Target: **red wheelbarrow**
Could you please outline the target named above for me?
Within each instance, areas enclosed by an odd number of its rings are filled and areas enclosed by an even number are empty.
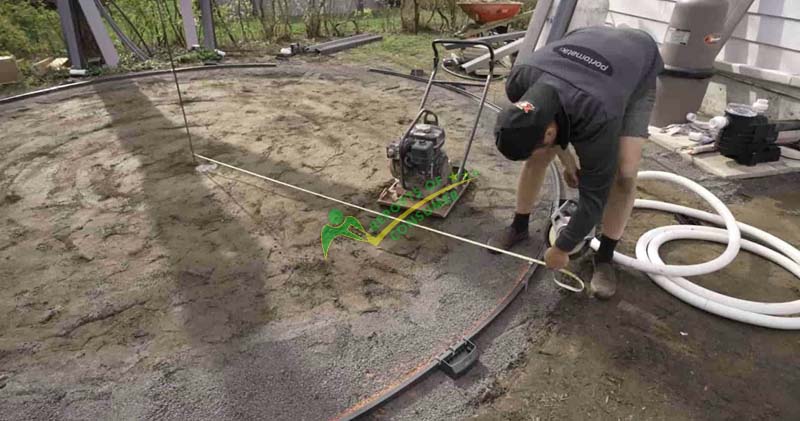
[[[520,11],[522,4],[521,2],[459,2],[458,5],[466,14],[478,24],[484,24],[506,19],[516,16]]]

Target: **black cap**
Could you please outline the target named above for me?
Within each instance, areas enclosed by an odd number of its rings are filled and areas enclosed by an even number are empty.
[[[547,127],[550,122],[557,120],[558,126],[557,143],[565,148],[569,138],[569,124],[561,105],[557,90],[548,84],[537,82],[532,85],[519,100],[503,110],[498,116],[495,128],[496,148],[507,158],[515,161],[528,159],[536,147],[541,145]]]

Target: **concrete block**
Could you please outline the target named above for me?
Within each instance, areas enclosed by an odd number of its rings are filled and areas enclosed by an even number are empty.
[[[712,79],[707,90],[700,109],[701,113],[709,115],[721,115],[727,107],[728,93],[728,86]]]
[[[794,170],[796,170],[800,171],[800,160],[786,159],[782,159],[781,162],[782,162],[788,167]]]
[[[19,81],[20,76],[17,64],[15,58],[12,56],[0,56],[0,85],[4,84],[15,83]]]
[[[770,107],[766,115],[771,119],[800,119],[800,101],[795,98],[800,97],[800,75],[788,78],[784,77],[778,77],[783,83],[778,83],[739,74],[734,77],[744,80],[752,81],[752,83],[746,83],[732,78],[725,74],[717,74],[713,78],[708,88],[700,110],[702,114],[711,115],[722,115],[728,103],[732,102],[750,104],[758,98],[767,98],[770,102]],[[786,95],[779,94],[784,91]]]
[[[796,172],[800,172],[800,163],[793,162],[784,158],[779,161],[767,163],[761,163],[751,167],[737,164],[734,160],[725,157],[717,153],[697,156],[693,163],[700,168],[710,173],[726,179],[733,179],[756,178]]]
[[[654,126],[649,126],[650,139],[664,148],[674,152],[678,152],[682,149],[686,147],[695,145],[695,143],[689,140],[687,136],[673,136],[669,133],[661,133],[661,129]]]
[[[739,65],[735,63],[732,63],[724,61],[718,60],[713,65],[715,69],[728,72],[731,73],[736,73]]]
[[[707,154],[707,156],[696,156],[693,162],[697,167],[707,172],[722,178],[731,179],[748,178],[751,172],[747,169],[750,167],[740,166],[733,161],[719,154],[715,153],[713,154]]]
[[[792,78],[792,75],[782,72],[745,65],[740,65],[738,74],[751,77],[755,79],[762,80],[785,85],[789,85]]]

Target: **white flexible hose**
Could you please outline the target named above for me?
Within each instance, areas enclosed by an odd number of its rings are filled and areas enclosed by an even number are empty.
[[[782,157],[788,159],[796,160],[800,160],[800,150],[793,149],[785,146],[780,146],[781,154]]]
[[[737,321],[777,329],[800,329],[800,317],[781,317],[791,315],[800,315],[800,300],[781,303],[768,303],[745,300],[727,296],[704,288],[687,280],[684,276],[694,276],[711,273],[720,270],[732,262],[741,248],[765,258],[781,266],[800,279],[800,250],[779,238],[752,226],[737,222],[725,204],[706,189],[689,179],[670,173],[651,171],[639,172],[638,179],[668,181],[688,188],[707,201],[718,215],[687,207],[658,201],[637,199],[634,206],[638,208],[650,209],[685,215],[718,225],[724,225],[726,229],[703,226],[677,225],[655,228],[642,235],[637,242],[635,259],[618,252],[614,253],[614,261],[647,273],[652,280],[667,291],[687,303],[708,312]],[[691,265],[665,265],[658,252],[660,247],[667,242],[680,239],[699,240],[728,244],[725,253],[706,263]],[[590,246],[597,251],[599,240],[593,239]],[[754,241],[740,238],[742,233]]]

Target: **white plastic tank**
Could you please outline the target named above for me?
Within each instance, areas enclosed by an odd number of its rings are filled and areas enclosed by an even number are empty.
[[[661,54],[665,64],[665,69],[658,81],[658,92],[652,118],[651,124],[662,127],[674,123],[685,123],[685,116],[690,112],[696,112],[700,107],[713,71],[713,67],[728,11],[728,0],[678,0],[674,7],[669,26],[661,47]]]

